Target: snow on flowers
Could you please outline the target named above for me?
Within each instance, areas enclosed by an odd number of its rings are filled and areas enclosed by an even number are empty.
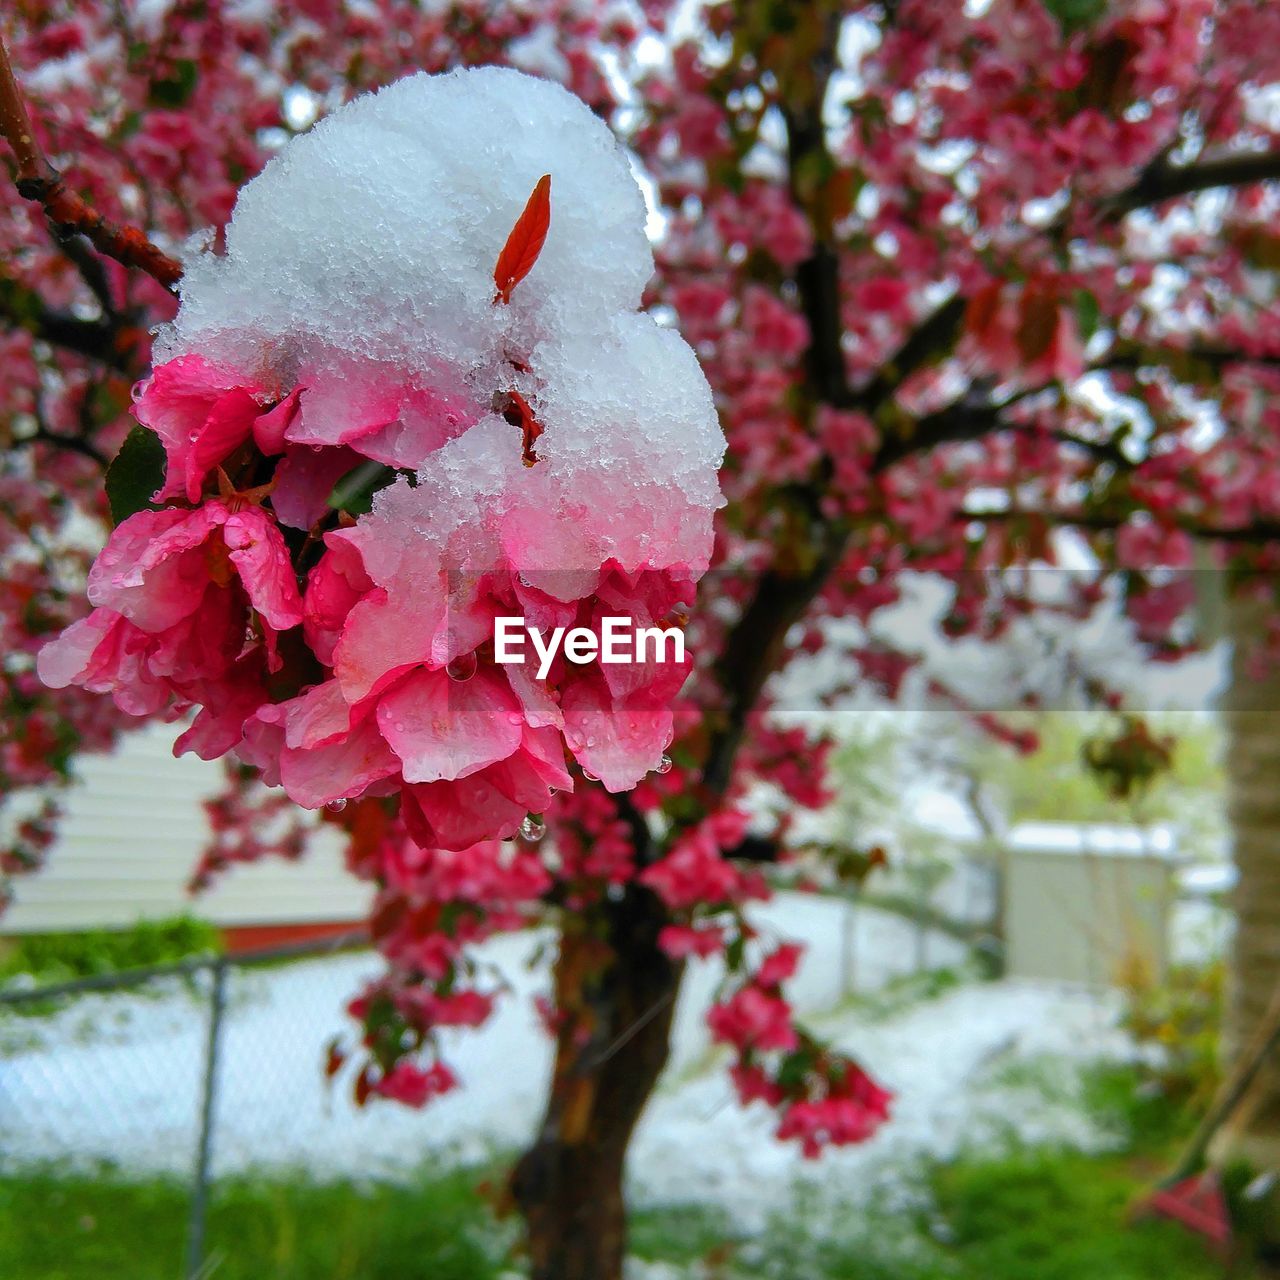
[[[619,792],[659,766],[673,732],[671,705],[688,672],[689,660],[575,664],[558,657],[545,672],[494,661],[494,619],[520,616],[532,627],[600,630],[609,616],[667,627],[689,602],[709,559],[723,441],[708,386],[688,346],[637,308],[652,267],[643,202],[624,155],[602,123],[562,88],[507,70],[489,68],[410,78],[352,103],[291,143],[241,193],[220,254],[207,247],[188,261],[178,316],[157,342],[157,366],[137,391],[134,416],[164,447],[164,475],[148,506],[118,523],[88,580],[93,612],[44,649],[38,669],[47,684],[106,691],[131,715],[198,713],[176,746],[212,758],[233,751],[308,809],[373,795],[398,796],[404,826],[420,847],[458,850],[513,834],[581,771]]]

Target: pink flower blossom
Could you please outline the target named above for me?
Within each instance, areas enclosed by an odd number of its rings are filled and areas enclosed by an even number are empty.
[[[794,1049],[799,1042],[791,1017],[791,1009],[785,1001],[753,985],[747,985],[727,1000],[713,1006],[707,1015],[707,1022],[714,1038],[742,1050],[766,1051]]]
[[[392,1099],[410,1107],[421,1108],[433,1097],[448,1092],[457,1086],[457,1080],[449,1069],[442,1063],[434,1063],[424,1069],[405,1059],[401,1059],[391,1071],[372,1084],[372,1092],[382,1097]]]

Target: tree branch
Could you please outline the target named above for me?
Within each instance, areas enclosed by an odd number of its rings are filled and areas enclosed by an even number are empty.
[[[773,567],[761,575],[755,595],[729,636],[716,667],[719,687],[727,693],[724,721],[713,733],[704,768],[704,783],[716,797],[724,794],[731,779],[733,762],[742,739],[747,720],[767,680],[782,658],[787,631],[805,612],[843,556],[848,539],[848,529],[831,522],[823,528],[824,543],[810,569],[791,573]]]
[[[933,358],[950,350],[957,340],[968,303],[964,297],[956,295],[943,304],[920,324],[907,338],[890,359],[880,367],[870,382],[852,397],[852,406],[873,413],[890,398],[903,381]]]
[[[1166,200],[1206,190],[1280,179],[1280,152],[1270,151],[1229,156],[1183,167],[1170,166],[1163,158],[1149,166],[1131,187],[1104,202],[1104,211],[1112,217],[1119,217],[1134,210],[1161,203]]]
[[[806,396],[811,403],[848,404],[851,400],[841,341],[843,335],[838,251],[820,212],[812,181],[829,165],[823,109],[827,85],[835,68],[839,23],[837,13],[809,14],[809,20],[823,22],[822,40],[794,95],[779,94],[786,126],[789,187],[795,204],[807,211],[816,234],[812,255],[796,269],[795,280],[811,336],[806,361]],[[703,780],[712,797],[722,797],[730,785],[734,762],[749,717],[768,678],[781,659],[788,629],[801,617],[843,555],[849,530],[816,514],[816,501],[808,567],[790,571],[774,566],[760,576],[753,597],[729,635],[716,666],[716,680],[726,699],[722,719],[713,732],[704,763]]]
[[[41,205],[58,233],[84,235],[99,252],[127,266],[143,270],[172,292],[182,275],[182,265],[159,249],[139,228],[115,225],[96,212],[79,195],[70,190],[44,154],[35,135],[22,91],[15,78],[4,42],[0,38],[0,134],[8,141],[17,162],[15,184],[20,195]]]
[[[963,523],[1007,523],[1018,519],[1037,521],[1055,528],[1072,528],[1103,532],[1118,530],[1128,521],[1129,516],[1120,514],[1006,508],[991,510],[968,510],[957,513],[956,520]],[[1203,524],[1193,521],[1179,520],[1173,522],[1174,526],[1192,536],[1203,539],[1256,544],[1280,542],[1280,520],[1258,520],[1245,525],[1221,526]]]
[[[110,460],[86,438],[79,436],[68,436],[53,432],[42,422],[32,435],[13,440],[14,447],[22,447],[37,443],[42,443],[58,449],[76,453],[91,460],[104,470]]]
[[[1001,421],[1001,414],[1026,395],[1039,393],[1043,388],[997,404],[972,405],[961,401],[929,415],[912,421],[909,432],[896,435],[885,435],[870,462],[871,472],[878,475],[912,455],[930,450],[942,444],[972,441],[1005,425]]]
[[[37,293],[19,282],[0,275],[0,316],[42,341],[101,363],[131,378],[138,373],[131,358],[132,348],[119,328],[108,319],[83,319],[72,314],[47,307]]]

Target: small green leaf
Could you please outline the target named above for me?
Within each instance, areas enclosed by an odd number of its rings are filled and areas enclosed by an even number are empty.
[[[198,79],[198,68],[196,63],[189,59],[181,59],[175,62],[172,75],[161,79],[153,80],[149,86],[150,105],[154,107],[178,109],[187,105],[195,89]]]
[[[365,461],[340,478],[333,488],[326,503],[333,510],[344,511],[356,516],[367,514],[372,508],[373,497],[378,491],[394,482],[399,473],[392,467],[372,461]]]
[[[1070,32],[1090,27],[1105,14],[1107,7],[1106,0],[1045,0],[1045,7],[1064,31]]]
[[[779,1065],[776,1077],[777,1083],[784,1089],[794,1089],[802,1085],[814,1067],[813,1055],[805,1047],[789,1053]]]
[[[164,483],[166,460],[165,451],[159,439],[150,429],[137,425],[132,428],[106,474],[105,483],[113,523],[118,525],[130,516],[144,509],[153,509],[152,496]]]
[[[1091,292],[1083,289],[1075,289],[1073,296],[1075,315],[1082,340],[1086,342],[1098,331],[1101,318],[1101,310],[1096,298]]]

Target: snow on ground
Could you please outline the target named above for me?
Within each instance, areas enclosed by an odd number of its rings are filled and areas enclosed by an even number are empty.
[[[1083,1058],[1124,1052],[1111,999],[1049,985],[1007,982],[966,986],[888,1017],[849,1007],[822,1015],[837,1001],[846,907],[830,900],[784,895],[757,917],[778,936],[810,938],[811,952],[792,990],[818,1030],[860,1057],[898,1095],[892,1121],[871,1143],[810,1162],[772,1139],[773,1116],[762,1108],[740,1109],[709,1050],[700,1017],[717,979],[709,965],[693,972],[677,1013],[673,1062],[636,1134],[630,1170],[634,1188],[644,1202],[702,1201],[722,1205],[749,1223],[775,1208],[798,1186],[856,1201],[911,1194],[910,1167],[923,1155],[946,1155],[968,1140],[1003,1132],[1088,1143],[1095,1139],[1076,1111],[1037,1092],[992,1082],[1001,1066],[1048,1053]],[[485,1029],[451,1035],[447,1055],[466,1087],[416,1113],[386,1102],[356,1111],[343,1081],[326,1088],[320,1067],[328,1040],[351,1029],[342,1007],[378,962],[365,953],[234,974],[220,1049],[214,1167],[221,1174],[254,1166],[299,1167],[319,1176],[394,1176],[514,1148],[531,1137],[550,1070],[550,1046],[537,1024],[528,996],[546,985],[545,938],[528,934],[493,939],[481,954],[513,991]],[[0,1020],[0,1159],[110,1160],[130,1169],[188,1172],[194,1159],[207,1007],[179,983],[156,994],[87,997],[51,1017]],[[868,991],[915,967],[919,941],[911,924],[865,908],[857,914],[853,951],[858,990]],[[957,962],[958,944],[935,935],[926,940],[924,959],[930,966]]]

